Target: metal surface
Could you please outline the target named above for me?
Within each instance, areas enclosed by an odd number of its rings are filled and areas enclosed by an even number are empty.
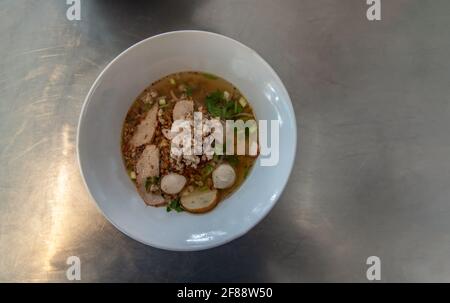
[[[382,281],[450,281],[450,108],[449,103],[450,37],[449,1],[396,0],[382,1],[382,22],[367,22],[365,1],[356,0],[260,1],[128,1],[82,0],[82,21],[71,22],[66,19],[66,0],[35,1],[2,0],[0,7],[0,281],[66,281],[66,259],[71,255],[80,256],[82,281],[210,282],[215,281],[366,281],[367,257],[374,255],[382,259]],[[280,201],[267,218],[245,236],[224,246],[207,251],[186,253],[167,252],[142,245],[126,237],[105,220],[90,200],[80,178],[74,147],[77,121],[85,95],[102,68],[119,53],[136,42],[155,34],[178,29],[199,29],[217,32],[239,40],[259,52],[278,72],[291,95],[298,120],[299,142],[297,161],[289,183]]]

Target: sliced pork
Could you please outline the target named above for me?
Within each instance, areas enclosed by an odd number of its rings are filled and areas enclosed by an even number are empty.
[[[149,145],[145,147],[145,148],[136,164],[136,183],[140,194],[144,200],[147,205],[156,206],[165,204],[165,200],[161,195],[153,193],[149,189],[149,183],[153,182],[156,183],[157,178],[159,178],[160,171],[159,166],[159,149],[154,145]]]
[[[153,139],[156,129],[158,121],[157,119],[157,115],[159,107],[156,102],[148,112],[145,117],[138,126],[133,136],[130,141],[131,147],[138,147],[142,145],[150,143]]]
[[[173,121],[186,119],[189,115],[193,116],[194,106],[194,101],[182,100],[177,102],[176,103],[173,110]]]

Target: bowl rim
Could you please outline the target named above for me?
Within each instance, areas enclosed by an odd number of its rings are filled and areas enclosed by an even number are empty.
[[[295,163],[297,148],[297,125],[295,113],[290,96],[284,84],[276,72],[266,60],[256,51],[244,44],[234,39],[224,35],[208,31],[196,30],[176,30],[162,33],[148,37],[128,47],[108,63],[99,74],[89,90],[83,102],[79,116],[76,137],[76,155],[79,170],[81,174],[81,178],[90,198],[94,203],[101,214],[117,229],[128,237],[145,245],[160,249],[171,251],[197,251],[209,249],[224,245],[243,236],[261,222],[273,208],[280,198],[288,182]],[[207,35],[223,39],[229,40],[234,43],[253,52],[269,70],[279,82],[287,97],[285,101],[288,106],[290,115],[289,119],[293,126],[293,135],[294,139],[290,148],[293,155],[291,161],[288,165],[289,169],[285,179],[280,189],[279,194],[265,210],[259,218],[250,224],[240,232],[233,234],[227,239],[217,242],[202,244],[202,246],[171,247],[153,243],[145,239],[140,238],[130,234],[108,216],[102,209],[97,201],[94,197],[86,181],[80,154],[80,137],[81,127],[85,114],[94,92],[102,79],[104,74],[109,70],[109,68],[124,56],[131,50],[149,41],[165,36],[176,34],[188,34],[193,33]]]

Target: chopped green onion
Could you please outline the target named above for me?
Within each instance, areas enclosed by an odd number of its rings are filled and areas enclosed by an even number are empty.
[[[224,99],[227,101],[231,100],[230,99],[230,93],[228,91],[224,91],[223,94]]]
[[[245,98],[241,96],[239,100],[239,104],[240,103],[242,107],[246,107],[248,103],[246,99]]]
[[[172,78],[168,81],[170,81],[170,84],[175,85],[176,85],[176,83],[175,79]]]

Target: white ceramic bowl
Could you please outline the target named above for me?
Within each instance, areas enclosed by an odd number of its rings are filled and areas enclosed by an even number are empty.
[[[97,78],[87,96],[83,106],[79,123],[77,141],[78,160],[84,181],[91,195],[103,213],[113,225],[133,239],[155,247],[171,250],[198,250],[210,248],[226,243],[244,234],[257,224],[274,206],[287,182],[294,162],[296,147],[296,121],[289,95],[276,73],[255,51],[236,41],[221,35],[200,31],[177,31],[151,37],[129,48],[112,61]],[[266,167],[260,166],[260,158],[240,189],[210,212],[202,215],[186,213],[166,212],[164,208],[146,207],[127,175],[121,156],[120,144],[122,127],[127,111],[137,96],[152,82],[171,73],[190,70],[208,72],[222,77],[237,86],[250,101],[258,119],[280,120],[280,160],[277,166]]]

